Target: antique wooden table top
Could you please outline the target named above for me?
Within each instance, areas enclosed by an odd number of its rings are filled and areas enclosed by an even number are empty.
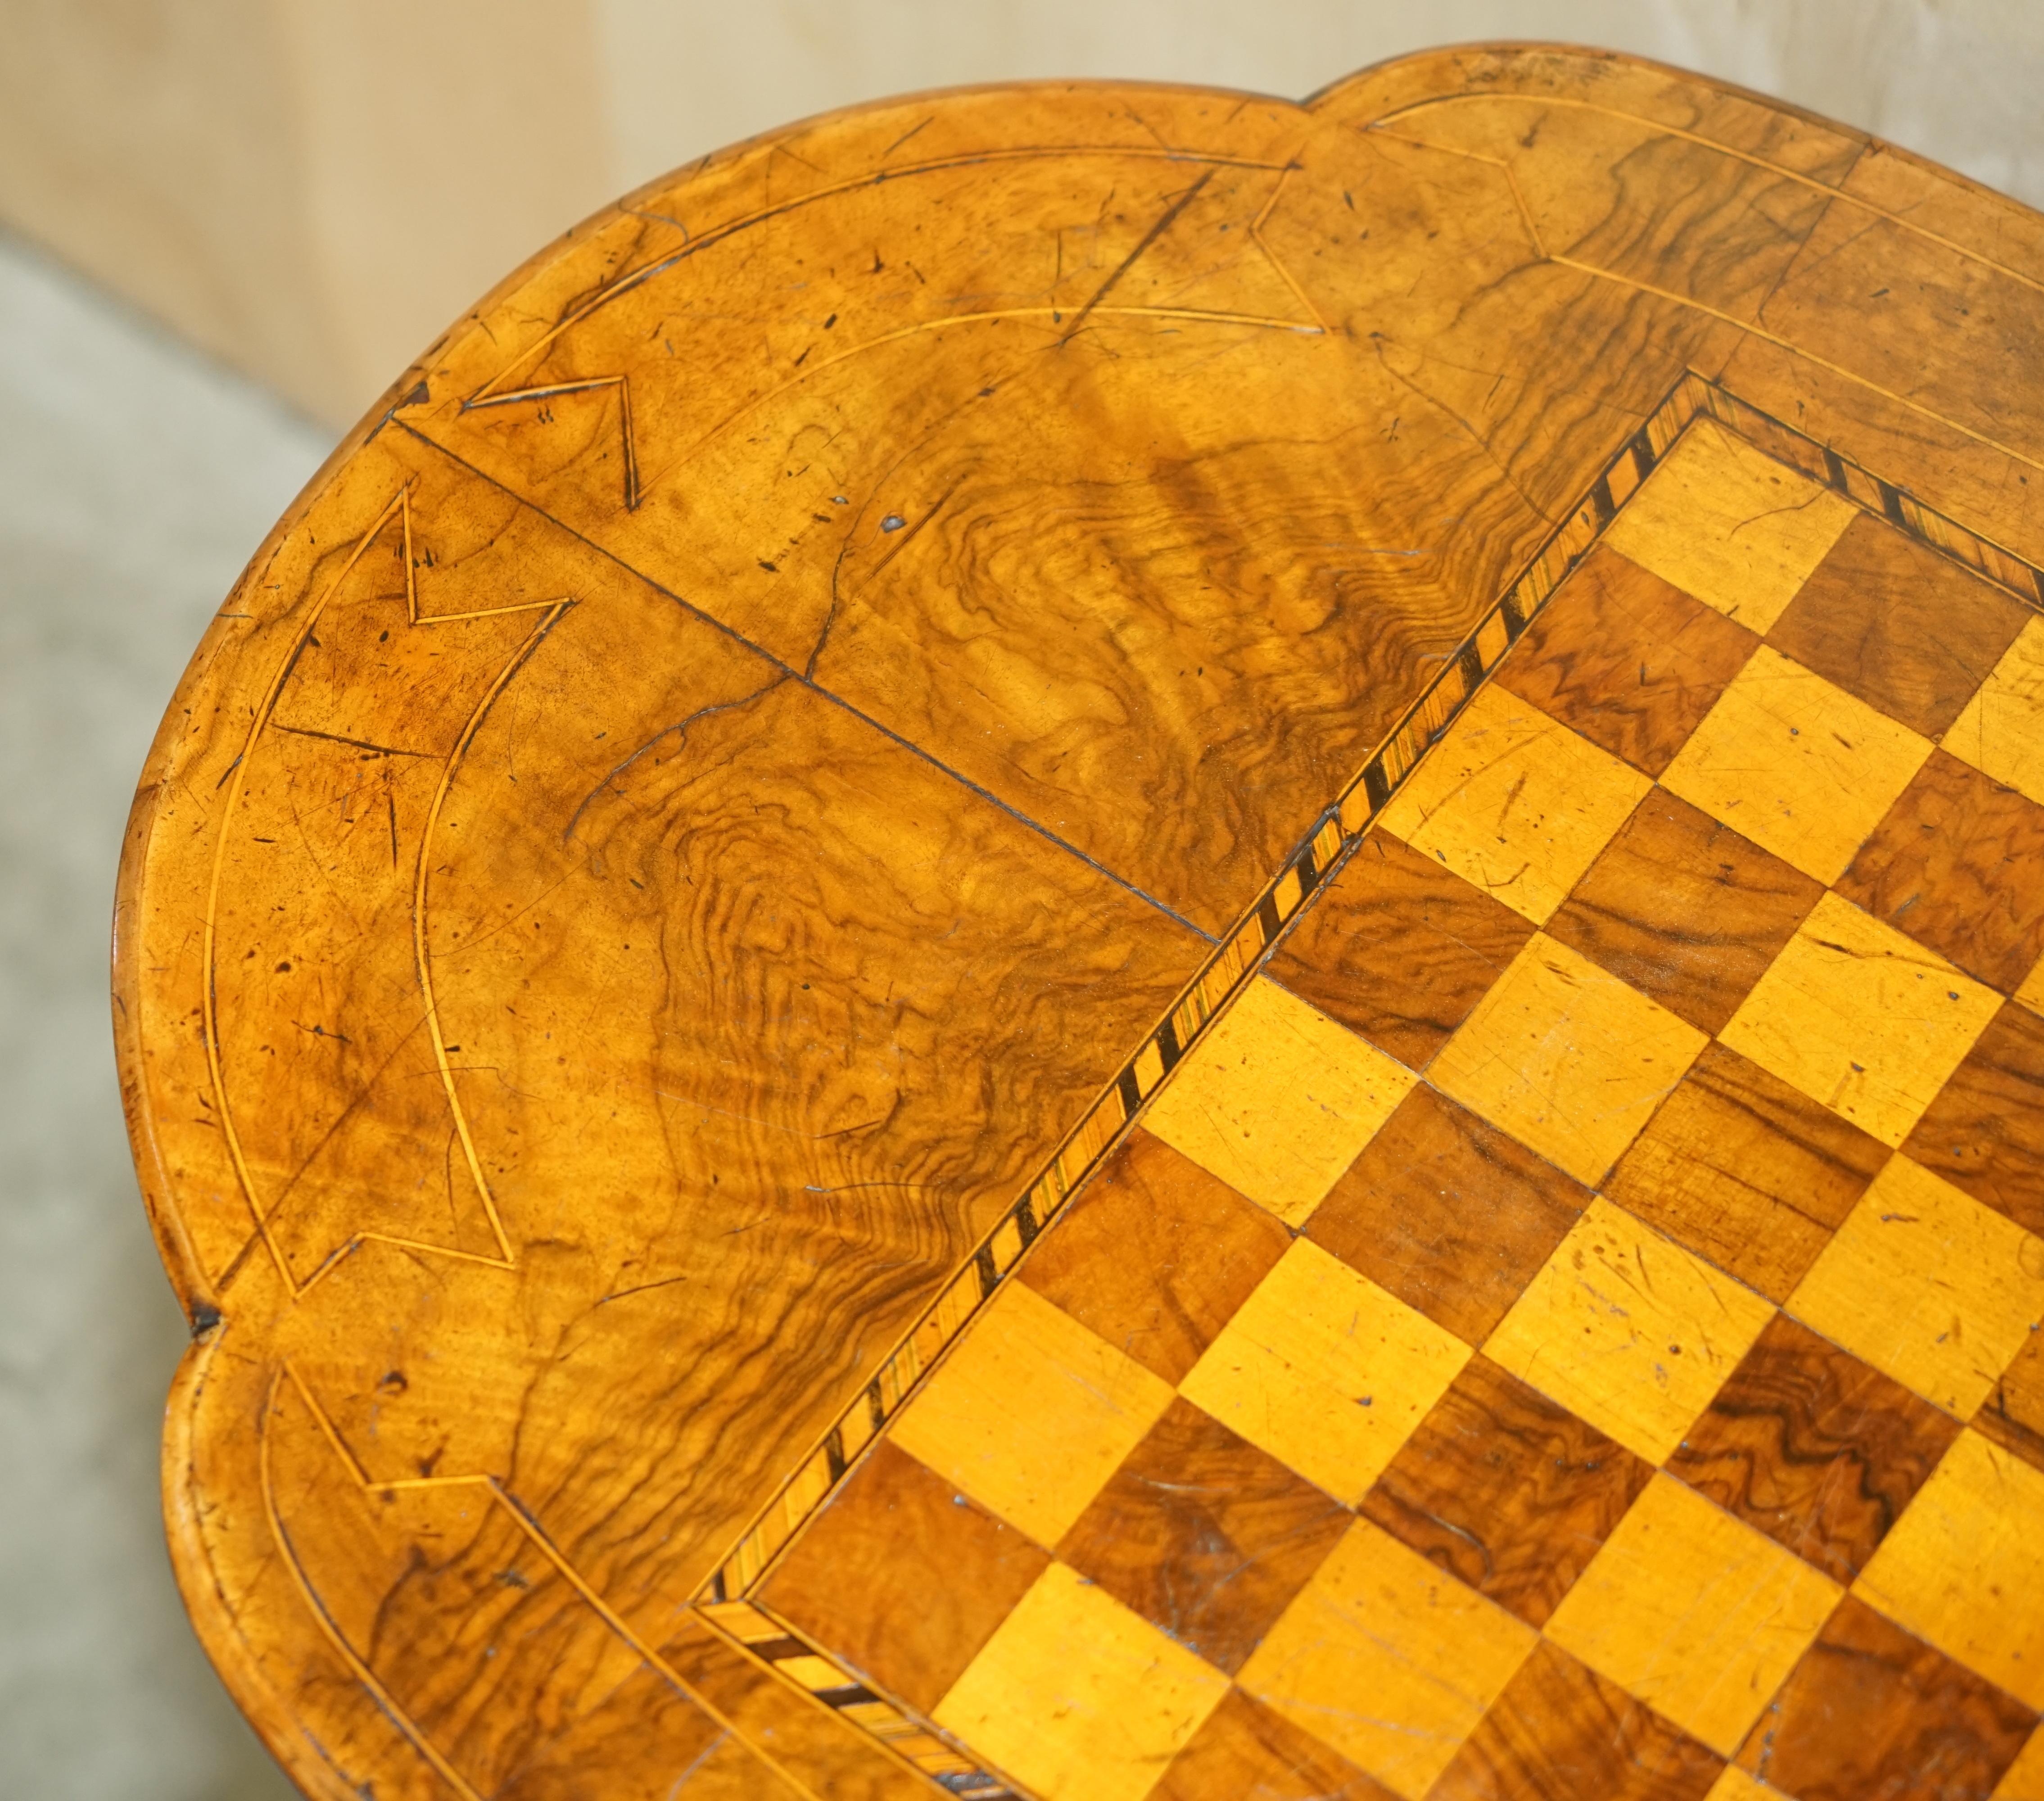
[[[197,1627],[234,1694],[308,1795],[409,1801],[1038,1795],[1046,1801],[2044,1799],[2044,218],[1861,134],[1691,76],[1594,52],[1498,46],[1404,60],[1294,103],[1177,88],[1075,85],[966,91],[836,114],[706,159],[605,213],[516,274],[402,377],[264,544],[199,648],[143,778],[118,901],[115,1012],[136,1157],[165,1259],[195,1328],[169,1405],[165,1480],[174,1557]]]

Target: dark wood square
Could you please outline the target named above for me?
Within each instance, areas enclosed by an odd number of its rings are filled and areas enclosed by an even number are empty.
[[[1392,1791],[1346,1761],[1324,1743],[1239,1689],[1231,1688],[1192,1739],[1179,1753],[1145,1801],[1397,1801]]]
[[[2005,995],[2015,993],[2044,950],[2044,808],[1946,753],[1935,750],[1837,884],[1839,893]]]
[[[1844,1584],[1852,1582],[1956,1437],[1960,1425],[1937,1408],[1785,1315],[1775,1315],[1666,1464],[1668,1469],[1712,1500]]]
[[[932,1710],[1051,1561],[1047,1553],[1016,1529],[978,1507],[911,1456],[883,1438],[778,1565],[761,1591],[763,1601],[790,1624],[922,1712]]]
[[[1884,521],[1865,515],[1852,522],[1767,634],[1771,646],[1928,737],[1947,730],[2030,616],[2021,604]]]
[[[1282,1223],[1160,1139],[1139,1127],[1024,1262],[1021,1280],[1130,1357],[1174,1385],[1189,1371],[1213,1338],[1291,1243]]]
[[[1780,1304],[1784,1302],[1890,1154],[1877,1140],[1752,1062],[1716,1043],[1709,1044],[1605,1182],[1609,1198]]]
[[[1428,1801],[1703,1801],[1724,1768],[1723,1760],[1552,1644],[1542,1640],[1427,1795]]]
[[[2040,1469],[2044,1469],[2044,1332],[2033,1331],[2000,1378],[1972,1423],[1978,1431]]]
[[[1352,1517],[1340,1504],[1190,1403],[1178,1398],[1061,1541],[1058,1557],[1218,1669],[1234,1673],[1339,1539]]]
[[[1588,870],[1545,929],[1705,1032],[1716,1033],[1727,1023],[1823,893],[1822,885],[1690,804],[1658,787],[1650,793]]]
[[[1386,1530],[1535,1627],[1542,1626],[1650,1479],[1653,1469],[1642,1459],[1480,1355],[1472,1358],[1366,1497],[1360,1511]]]
[[[2044,1020],[2012,1001],[2000,1009],[1904,1142],[1904,1154],[2033,1232],[2044,1233]]]
[[[1661,774],[1760,642],[1755,634],[1606,547],[1600,546],[1572,574],[1500,666],[1496,679],[1510,691],[1651,776]]]
[[[1954,1801],[1960,1797],[1988,1797],[2021,1749],[2037,1717],[2029,1708],[1849,1596],[1844,1599],[1754,1728],[1738,1760],[1742,1766],[1797,1801]]]
[[[1521,916],[1396,838],[1378,831],[1365,838],[1331,882],[1323,889],[1270,963],[1270,973],[1283,985],[1410,1067],[1423,1069],[1530,938],[1535,927]]]
[[[1589,1189],[1431,1087],[1416,1085],[1311,1217],[1306,1235],[1466,1342],[1481,1344],[1587,1204]]]

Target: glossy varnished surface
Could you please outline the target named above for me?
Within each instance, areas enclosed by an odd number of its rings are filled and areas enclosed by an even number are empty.
[[[707,1610],[753,1633],[770,1624],[978,1753],[989,1788],[1058,1796],[1392,1795],[1416,1801],[1589,1795],[1618,1799],[2018,1795],[2044,1699],[2044,1453],[2026,1415],[2044,1308],[2044,1237],[2014,1175],[2044,1108],[2019,1041],[2034,1036],[2044,784],[1995,779],[2028,730],[1996,717],[2044,630],[2033,570],[2019,597],[1972,573],[1923,514],[1880,518],[1703,418],[1691,422],[1306,900],[1276,954],[1158,1085],[1107,1166],[1049,1222],[934,1372],[747,1596]],[[1759,574],[1783,590],[1765,632],[1735,625]]]
[[[1587,1546],[1726,1544],[1787,1580],[1775,1780],[1821,1767],[1826,1670],[1970,1738],[1956,1794],[2002,1780],[2041,1698],[1930,1590],[1944,1564],[1875,1549],[1932,1500],[1976,1537],[2044,1440],[2034,1337],[2012,1300],[1915,1362],[1855,1339],[1873,1299],[1842,1277],[1866,1199],[1909,1169],[1943,1213],[2000,1244],[2038,1227],[2043,1131],[2027,1099],[2044,1063],[2024,985],[2040,947],[2034,587],[2027,604],[1877,516],[1881,493],[1919,498],[2004,576],[2044,558],[2034,361],[2044,247],[2034,216],[1859,136],[1690,78],[1573,52],[1414,59],[1354,78],[1305,105],[1145,88],[957,94],[836,117],[709,160],[594,221],[513,278],[400,383],[279,530],[224,609],[169,714],[138,801],[120,916],[117,1023],[144,1190],[199,1336],[173,1396],[166,1448],[173,1548],[194,1618],[236,1695],[312,1792],[382,1797],[931,1793],[923,1768],[1049,1794],[1254,1793],[1245,1771],[1281,1765],[1299,1795],[1541,1792],[1554,1722],[1702,1794],[1746,1754],[1739,1710],[1680,1699],[1639,1635],[1608,1645]],[[1537,1380],[1539,1278],[1562,1246],[1654,1232],[1735,1321],[1714,1379],[1595,1404]],[[1432,1596],[1477,1648],[1452,1703],[1415,1695],[1448,1757],[1387,1765],[1266,1678],[1354,1618],[1354,1581]],[[1331,1316],[1362,1283],[1405,1387],[1274,1449],[1233,1415],[1210,1354],[1235,1321]],[[1801,993],[1899,942],[1951,971],[1957,1011],[1928,1065],[1753,997]],[[1166,1735],[1028,1767],[1032,1685],[1078,1640],[1124,1645]],[[1558,527],[1585,559],[1416,769],[1379,747]],[[1174,1096],[1280,1047],[1302,1069],[1336,1069],[1340,1141],[1284,1123],[1250,1150]],[[1107,1437],[1032,1423],[1044,1454],[1001,1475],[999,1438],[943,1373],[1078,1357]],[[1746,1517],[1752,1420],[1791,1405],[1829,1445],[1850,1417],[1880,1422],[1870,1499],[1777,1485]],[[1596,989],[1597,1029],[1627,1055],[1609,1105],[1549,1106],[1539,1084],[1574,1066],[1499,1049],[1531,1011]],[[897,1593],[897,1565],[812,1549],[835,1530],[878,1557],[886,1519],[925,1520],[888,1558],[970,1536],[982,1575],[915,1616],[917,1634],[859,1611]],[[1851,766],[1790,759],[1767,819],[1740,759],[1783,705]],[[1487,1496],[1506,1526],[1483,1573],[1414,1524],[1441,1490]],[[1557,795],[1535,856],[1499,847],[1498,769],[1539,772]],[[1093,1157],[1148,1100],[1147,1136],[995,1287]],[[740,1590],[847,1622],[809,1665]],[[1222,1605],[1200,1601],[1222,1542],[1277,1546]],[[1635,495],[1604,474],[1654,413],[1658,473]],[[1551,1446],[1553,1494],[1513,1484],[1512,1447]],[[1447,1449],[1479,1429],[1500,1461],[1456,1483]],[[1728,1382],[1769,1398],[1696,1432]],[[939,1470],[977,1431],[995,1473]],[[1800,451],[1757,443],[1749,414],[1797,428]],[[1160,1472],[1183,1467],[1192,1498],[1159,1510]],[[1364,766],[1405,778],[1382,819]],[[1089,1227],[1116,1192],[1141,1197],[1125,1224]]]

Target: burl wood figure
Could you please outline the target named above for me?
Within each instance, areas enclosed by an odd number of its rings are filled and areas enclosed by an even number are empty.
[[[116,1012],[135,1150],[164,1256],[195,1329],[169,1406],[165,1488],[183,1593],[227,1684],[306,1793],[336,1801],[1881,1801],[2044,1799],[2044,217],[1861,134],[1686,75],[1589,52],[1509,46],[1427,55],[1364,72],[1303,104],[1176,88],[1060,85],[964,92],[843,113],[709,158],[604,213],[517,273],[404,374],[256,555],[171,705],[135,808],[119,904]]]

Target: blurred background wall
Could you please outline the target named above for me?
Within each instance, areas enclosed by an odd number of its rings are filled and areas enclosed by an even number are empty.
[[[1363,63],[1424,45],[1491,36],[1596,42],[1707,71],[1864,127],[2044,205],[2044,0],[0,0],[0,1797],[7,1801],[282,1801],[289,1790],[227,1701],[186,1626],[163,1551],[154,1469],[163,1396],[184,1335],[134,1192],[106,1028],[106,927],[125,809],[148,742],[189,650],[244,559],[337,435],[440,330],[513,265],[614,194],[695,155],[805,113],[923,86],[1070,75],[1198,82],[1301,95]]]
[[[0,219],[330,424],[349,422],[444,325],[517,260],[606,200],[694,156],[810,112],[926,86],[1035,77],[1107,75],[1231,86],[1297,97],[1368,61],[1431,44],[1479,36],[1551,36],[1601,44],[1708,71],[1879,132],[2023,198],[2044,201],[2044,108],[2034,103],[2044,36],[2041,0],[0,0]]]

